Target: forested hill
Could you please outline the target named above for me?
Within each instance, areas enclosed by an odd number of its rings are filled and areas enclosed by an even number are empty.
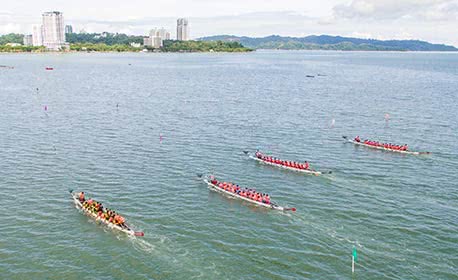
[[[309,50],[343,50],[396,51],[458,51],[458,49],[452,46],[441,44],[433,44],[428,42],[416,40],[387,40],[363,39],[337,36],[321,35],[317,36],[315,35],[304,37],[284,37],[276,35],[261,38],[247,37],[243,37],[228,35],[220,35],[216,36],[205,37],[198,39],[204,41],[234,41],[239,42],[246,47],[256,49],[262,49]]]

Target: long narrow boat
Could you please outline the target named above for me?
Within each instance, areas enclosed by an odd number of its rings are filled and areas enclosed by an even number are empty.
[[[216,185],[211,183],[208,179],[209,178],[204,178],[204,182],[208,185],[209,189],[226,195],[232,197],[249,202],[256,205],[267,208],[280,211],[291,211],[295,212],[297,208],[288,208],[277,205],[275,202],[270,202],[272,203],[268,204],[261,202],[256,201],[239,195],[235,193],[230,192],[220,188]],[[202,177],[202,174],[197,176]]]
[[[112,229],[115,229],[126,234],[134,236],[144,236],[144,232],[136,232],[126,225],[126,227],[122,227],[118,225],[116,225],[106,220],[99,217],[94,213],[84,208],[78,197],[78,195],[71,190],[70,193],[71,194],[76,208],[80,210],[86,215],[92,218],[98,222],[105,224],[107,226]]]
[[[369,145],[361,142],[358,142],[348,138],[347,136],[341,136],[347,141],[356,145],[362,146],[370,148],[375,149],[392,152],[404,154],[417,155],[421,155],[432,154],[429,152],[424,152],[412,151],[406,150],[406,151],[391,149],[378,146]]]
[[[264,164],[274,166],[280,168],[281,168],[292,171],[303,173],[317,176],[326,174],[330,174],[333,172],[331,171],[319,171],[308,169],[302,169],[291,167],[286,166],[279,164],[274,163],[262,160],[253,155],[249,154],[248,150],[243,152],[247,155],[248,155],[249,158]]]

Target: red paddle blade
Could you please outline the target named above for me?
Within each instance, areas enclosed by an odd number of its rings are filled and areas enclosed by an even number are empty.
[[[144,236],[144,233],[142,232],[135,232],[135,236]]]
[[[291,211],[295,212],[296,210],[296,208],[291,208]]]

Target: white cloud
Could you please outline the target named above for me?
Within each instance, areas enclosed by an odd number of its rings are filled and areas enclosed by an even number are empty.
[[[21,25],[19,24],[10,23],[6,24],[0,25],[0,34],[16,33],[20,33],[21,31]]]
[[[414,20],[449,20],[458,19],[457,4],[456,0],[353,0],[349,3],[336,5],[333,9],[335,16],[340,18],[351,19],[382,20],[407,19]]]
[[[458,0],[317,0],[313,1],[295,0],[233,0],[229,1],[215,0],[157,0],[153,1],[135,0],[124,1],[116,0],[87,0],[71,1],[49,0],[42,2],[34,0],[23,0],[19,1],[3,1],[0,13],[0,34],[11,32],[31,33],[33,24],[40,24],[42,12],[48,10],[59,10],[63,12],[66,24],[72,24],[77,31],[83,28],[88,32],[124,32],[129,34],[144,35],[153,27],[164,27],[175,34],[176,17],[186,17],[190,18],[191,34],[193,38],[212,35],[229,34],[259,37],[275,34],[286,36],[300,36],[325,34],[347,36],[355,36],[390,39],[402,36],[439,43],[446,43],[458,46],[458,38],[455,33],[458,25]]]

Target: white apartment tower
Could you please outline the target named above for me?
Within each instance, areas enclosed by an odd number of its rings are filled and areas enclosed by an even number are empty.
[[[188,20],[184,18],[179,18],[177,21],[177,40],[180,41],[185,41],[189,40],[189,29]]]
[[[35,25],[33,26],[32,41],[32,45],[35,46],[43,46],[43,26],[41,25]]]
[[[65,46],[65,36],[64,21],[63,16],[61,12],[54,11],[52,12],[46,12],[42,14],[43,36],[43,45],[47,48],[53,50],[58,50]]]
[[[163,45],[163,40],[170,40],[170,33],[165,29],[163,28],[159,29],[155,28],[151,30],[150,29],[149,36],[145,38],[144,39],[144,45],[146,46],[150,46],[154,48],[161,48]]]

